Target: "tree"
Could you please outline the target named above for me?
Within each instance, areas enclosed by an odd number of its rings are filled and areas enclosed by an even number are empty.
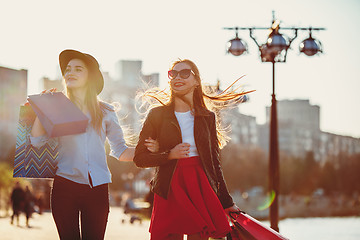
[[[243,191],[255,186],[260,186],[265,187],[267,183],[267,164],[266,157],[263,151],[257,148],[249,148],[242,146],[238,144],[228,144],[225,148],[221,150],[221,162],[224,176],[228,187],[230,191],[236,190],[237,189]]]
[[[7,201],[9,194],[10,194],[13,181],[12,173],[12,169],[9,164],[8,164],[4,162],[0,162],[0,208],[1,210],[3,207],[1,204],[3,202],[9,202]]]
[[[321,176],[319,182],[319,187],[324,189],[325,193],[325,194],[329,195],[330,194],[334,191],[339,189],[338,182],[338,178],[336,170],[334,166],[334,163],[330,161],[326,161],[323,167],[322,168]]]

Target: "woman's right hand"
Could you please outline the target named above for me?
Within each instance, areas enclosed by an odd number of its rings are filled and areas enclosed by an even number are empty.
[[[185,158],[189,157],[190,149],[190,144],[188,143],[181,143],[177,145],[172,149],[171,150],[169,154],[168,159],[176,159]]]
[[[57,91],[57,89],[55,88],[50,88],[52,89],[47,89],[41,92],[40,95],[47,93],[53,93]]]
[[[157,140],[153,140],[150,136],[149,138],[145,139],[145,143],[144,144],[150,152],[154,153],[159,151],[159,142]]]

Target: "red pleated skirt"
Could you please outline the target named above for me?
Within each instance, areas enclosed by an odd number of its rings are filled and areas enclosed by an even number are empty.
[[[188,235],[200,233],[203,238],[208,237],[219,238],[223,237],[231,230],[224,210],[217,196],[211,187],[203,169],[199,157],[188,157],[190,158],[179,159],[173,176],[170,189],[167,200],[154,193],[154,203],[150,226],[151,240],[164,240],[168,239],[170,234],[186,234]]]

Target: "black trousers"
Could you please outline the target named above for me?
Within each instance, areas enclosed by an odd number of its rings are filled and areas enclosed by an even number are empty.
[[[100,240],[104,239],[109,210],[109,197],[108,184],[105,184],[92,188],[88,185],[83,184],[79,184],[61,177],[57,176],[54,179],[51,200],[51,204],[52,214],[61,240],[75,240],[79,239],[88,240]],[[80,214],[81,228],[81,232],[80,234],[79,219]]]

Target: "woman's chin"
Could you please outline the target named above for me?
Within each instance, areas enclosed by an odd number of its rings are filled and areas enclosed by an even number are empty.
[[[173,92],[175,96],[184,96],[189,94],[193,91],[190,89],[185,89],[179,90],[181,89],[177,90],[173,89]]]
[[[66,85],[67,88],[71,90],[75,90],[76,89],[80,87],[75,84],[71,83],[70,83]]]

